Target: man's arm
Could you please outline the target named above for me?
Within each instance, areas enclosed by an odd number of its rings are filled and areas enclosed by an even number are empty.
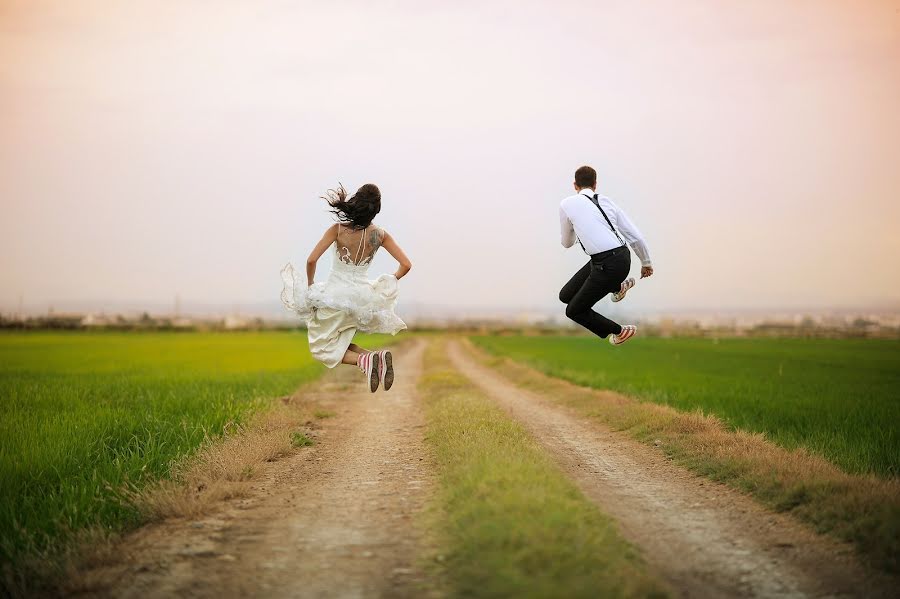
[[[614,204],[616,211],[619,231],[641,261],[642,266],[641,273],[641,279],[653,275],[653,268],[648,248],[641,233],[623,210]]]
[[[562,206],[560,206],[559,213],[560,217],[561,237],[561,243],[563,247],[568,248],[573,246],[576,240],[574,228]]]

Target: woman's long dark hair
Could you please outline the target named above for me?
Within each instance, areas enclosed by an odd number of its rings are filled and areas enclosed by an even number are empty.
[[[358,229],[363,229],[369,226],[376,215],[380,212],[381,204],[381,194],[377,186],[373,184],[366,184],[360,187],[352,197],[347,198],[347,190],[340,183],[338,189],[329,189],[323,197],[332,208],[331,212],[336,216],[339,221]]]

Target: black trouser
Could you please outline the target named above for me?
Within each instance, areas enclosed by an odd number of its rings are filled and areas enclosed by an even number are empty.
[[[575,274],[562,288],[559,295],[560,300],[567,305],[566,316],[595,334],[604,338],[611,334],[620,334],[623,329],[620,325],[592,310],[593,306],[607,294],[619,291],[630,270],[631,256],[627,247],[624,246],[598,254],[592,255],[588,263]]]

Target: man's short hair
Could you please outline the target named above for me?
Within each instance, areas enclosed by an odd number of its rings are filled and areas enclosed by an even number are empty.
[[[582,188],[595,187],[597,180],[597,173],[591,166],[582,166],[575,171],[575,184]]]

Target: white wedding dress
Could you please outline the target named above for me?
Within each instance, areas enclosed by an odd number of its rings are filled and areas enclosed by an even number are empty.
[[[394,312],[398,296],[398,281],[393,275],[383,274],[373,281],[367,278],[369,266],[383,239],[384,231],[372,225],[361,231],[339,226],[337,239],[333,246],[332,270],[326,281],[307,286],[304,273],[299,273],[289,262],[281,271],[284,287],[280,296],[284,305],[305,320],[308,330],[309,346],[313,357],[331,368],[340,363],[356,332],[396,334],[407,326]],[[357,245],[357,250],[351,254],[348,245]]]

